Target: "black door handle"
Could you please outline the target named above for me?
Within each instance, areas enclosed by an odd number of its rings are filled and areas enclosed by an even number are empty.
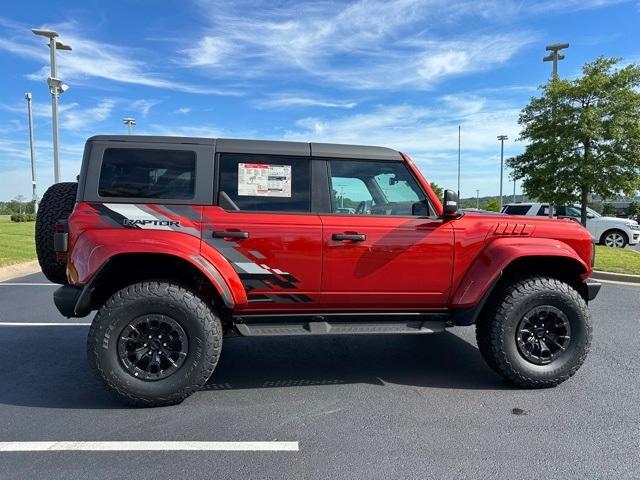
[[[228,238],[245,239],[249,238],[249,233],[240,231],[215,231],[211,234],[213,238]]]
[[[339,234],[335,233],[333,234],[332,235],[332,240],[341,241],[345,241],[360,242],[365,240],[366,239],[366,235],[362,234]]]

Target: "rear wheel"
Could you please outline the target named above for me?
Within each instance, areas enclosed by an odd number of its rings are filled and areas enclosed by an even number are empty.
[[[559,384],[571,377],[583,363],[589,350],[592,332],[591,320],[586,303],[574,288],[560,280],[542,277],[536,277],[519,281],[504,289],[497,299],[496,303],[476,326],[478,346],[488,365],[499,374],[518,386],[529,388],[551,387]]]
[[[204,385],[215,369],[222,348],[222,330],[220,321],[205,301],[191,291],[175,284],[162,282],[142,282],[127,287],[114,294],[98,312],[90,329],[87,346],[90,365],[107,387],[125,402],[137,406],[163,406],[179,403]]]
[[[54,283],[63,284],[67,283],[65,263],[57,259],[53,246],[53,239],[56,223],[61,220],[66,220],[74,208],[77,190],[77,183],[71,182],[53,184],[44,194],[38,208],[35,229],[36,253],[42,271],[48,280]]]
[[[623,231],[619,230],[609,230],[602,235],[600,243],[605,245],[609,247],[618,248],[624,248],[628,244],[628,240],[627,236]]]

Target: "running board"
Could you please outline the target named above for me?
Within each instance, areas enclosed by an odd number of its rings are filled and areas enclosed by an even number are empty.
[[[258,322],[252,323],[236,323],[235,327],[242,336],[282,336],[305,335],[324,335],[387,334],[427,334],[443,332],[448,323],[444,320],[410,320],[412,321],[339,322],[318,321],[275,323]]]

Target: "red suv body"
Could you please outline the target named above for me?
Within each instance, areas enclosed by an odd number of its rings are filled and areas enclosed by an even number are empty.
[[[589,233],[575,221],[459,213],[450,191],[446,210],[409,156],[387,148],[306,143],[160,137],[100,136],[88,139],[72,211],[59,225],[53,241],[58,259],[63,257],[67,281],[54,295],[58,308],[65,316],[81,316],[107,306],[110,298],[132,285],[152,281],[171,282],[183,286],[203,300],[218,318],[223,332],[247,335],[337,333],[426,333],[454,325],[469,325],[499,314],[497,307],[509,286],[525,279],[543,278],[561,282],[584,302],[594,298],[600,285],[586,281],[592,272],[594,248]],[[150,396],[144,404],[159,404]]]

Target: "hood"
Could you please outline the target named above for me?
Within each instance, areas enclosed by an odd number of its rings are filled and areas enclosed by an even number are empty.
[[[588,219],[588,222],[599,222],[614,223],[624,225],[631,223],[632,224],[636,224],[638,223],[633,220],[615,217],[605,216],[600,216],[602,217],[591,218],[593,219]]]

